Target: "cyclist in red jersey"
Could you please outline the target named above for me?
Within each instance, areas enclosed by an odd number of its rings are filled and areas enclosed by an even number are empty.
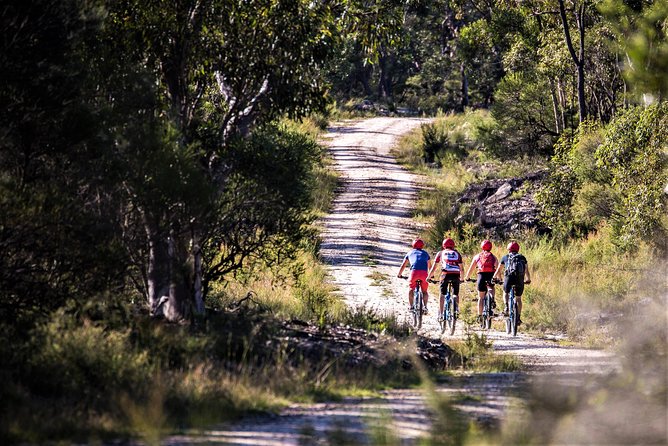
[[[428,290],[428,272],[431,268],[431,260],[429,255],[424,249],[424,242],[418,238],[412,242],[413,249],[409,252],[405,256],[397,276],[401,278],[405,268],[410,265],[409,288],[408,296],[409,298],[409,309],[412,309],[413,303],[413,291],[417,285],[416,283],[418,279],[421,280],[421,288],[423,292],[423,297],[424,307],[423,312],[427,314]]]
[[[457,310],[459,307],[459,301],[458,297],[461,279],[462,268],[463,260],[461,255],[455,248],[455,244],[454,240],[450,238],[445,238],[442,244],[443,250],[438,252],[434,260],[434,263],[429,272],[429,277],[432,278],[438,265],[442,266],[441,267],[440,288],[439,321],[442,319],[445,296],[447,292],[448,283],[452,283],[453,295],[452,297]]]
[[[477,278],[477,288],[479,293],[478,306],[478,316],[480,317],[483,312],[483,304],[487,288],[487,283],[491,284],[492,297],[495,295],[494,285],[492,281],[498,266],[498,259],[490,252],[493,246],[491,241],[485,239],[481,244],[482,251],[473,257],[472,261],[466,273],[466,280],[468,280],[475,265],[478,271]]]

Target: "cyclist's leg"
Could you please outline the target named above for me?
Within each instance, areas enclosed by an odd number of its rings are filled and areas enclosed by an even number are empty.
[[[479,292],[478,309],[478,316],[483,314],[484,301],[488,290],[488,282],[492,280],[493,273],[489,272],[483,273],[478,273],[477,284],[477,288]],[[492,297],[493,295],[493,286],[492,288]]]
[[[451,282],[452,286],[452,291],[451,298],[453,301],[455,310],[459,309],[458,308],[458,297],[460,285],[459,276],[457,275],[456,277],[452,278]]]
[[[509,281],[509,277],[505,275],[503,285],[504,311],[504,315],[508,315],[508,301],[510,289],[512,285]]]
[[[422,279],[421,275],[415,270],[411,270],[409,276],[409,303],[411,308],[413,307],[414,303],[414,293],[417,285],[417,281],[418,279]]]
[[[421,280],[421,287],[423,298],[423,302],[425,309],[428,301],[428,271],[424,270],[411,270],[411,286],[415,288],[417,285],[417,280]]]
[[[439,317],[442,317],[444,310],[444,306],[445,298],[444,294],[440,293],[439,302],[439,314],[438,312]]]
[[[478,306],[478,316],[482,315],[483,311],[483,305],[485,297],[487,290],[486,282],[485,282],[483,273],[478,273],[477,278],[477,289],[479,293]]]
[[[447,281],[442,276],[439,286],[440,286],[440,290],[439,311],[439,317],[443,316],[444,310],[445,295],[447,292]]]

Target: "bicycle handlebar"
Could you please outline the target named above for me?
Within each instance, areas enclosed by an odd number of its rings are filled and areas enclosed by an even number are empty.
[[[427,281],[433,284],[438,284],[439,282],[435,280],[431,279],[428,279]],[[404,276],[402,275],[397,277],[406,280],[410,278],[408,276]],[[419,278],[418,280],[420,280]]]
[[[492,283],[501,285],[502,283],[503,285],[503,280],[499,279],[491,279],[493,280],[486,282],[488,283]],[[461,281],[462,283],[466,281],[471,282],[477,282],[477,279],[469,278]],[[530,284],[531,284],[531,280],[527,280],[523,283],[527,285]]]

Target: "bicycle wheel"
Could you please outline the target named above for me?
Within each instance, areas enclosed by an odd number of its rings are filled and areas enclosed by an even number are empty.
[[[420,288],[420,290],[416,292],[415,300],[417,298],[415,315],[416,319],[416,325],[415,323],[416,330],[420,330],[422,323],[423,310],[424,306],[423,299],[423,294]]]
[[[444,304],[443,311],[440,315],[439,325],[441,330],[441,334],[443,334],[444,333],[447,326],[447,322],[450,313],[449,310],[450,295],[449,293],[445,295],[444,300]]]
[[[449,333],[451,336],[454,334],[456,322],[456,314],[455,310],[454,301],[453,299],[450,299],[448,303],[448,317],[447,322],[449,329]]]
[[[439,326],[441,330],[441,334],[443,334],[444,333],[447,326],[448,310],[447,305],[448,307],[448,303],[447,298],[444,303],[444,309],[439,318]]]
[[[487,330],[491,328],[491,316],[492,312],[491,305],[492,297],[489,291],[485,297],[483,312],[483,316],[482,325],[483,329],[487,329]]]
[[[512,328],[512,335],[515,336],[517,335],[518,325],[517,323],[518,319],[518,306],[516,302],[514,302],[513,307],[513,311],[512,324],[511,322]]]
[[[512,330],[512,322],[514,310],[514,297],[512,293],[512,291],[508,297],[508,309],[507,307],[508,314],[506,317],[506,334],[510,334]]]
[[[418,321],[418,300],[417,302],[418,297],[418,293],[414,291],[414,297],[413,304],[411,308],[412,318],[412,326],[417,329]]]

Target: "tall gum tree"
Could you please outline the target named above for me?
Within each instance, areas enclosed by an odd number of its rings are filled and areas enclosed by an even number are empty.
[[[166,128],[174,128],[176,137],[169,141],[184,167],[175,182],[181,181],[187,189],[182,171],[196,171],[211,196],[193,203],[180,190],[160,204],[138,202],[134,207],[141,216],[148,245],[145,278],[148,303],[155,312],[161,312],[171,319],[181,319],[187,316],[190,308],[202,313],[204,307],[203,248],[211,231],[225,216],[216,213],[226,207],[213,204],[225,197],[231,173],[227,150],[233,138],[248,136],[257,125],[282,115],[299,116],[324,104],[323,86],[319,76],[319,69],[332,50],[336,31],[329,4],[303,1],[184,0],[176,2],[127,0],[108,4],[115,37],[124,36],[127,51],[154,76],[158,87],[158,106],[153,112]],[[252,254],[239,247],[232,259],[238,263],[240,257]]]
[[[587,0],[573,1],[569,9],[572,13],[575,19],[578,41],[579,45],[577,51],[573,43],[570,31],[570,26],[568,18],[566,5],[564,0],[559,0],[559,14],[563,29],[565,41],[569,52],[577,70],[577,82],[578,102],[579,122],[581,123],[587,118],[587,105],[585,91],[585,14],[587,10],[588,4]]]

